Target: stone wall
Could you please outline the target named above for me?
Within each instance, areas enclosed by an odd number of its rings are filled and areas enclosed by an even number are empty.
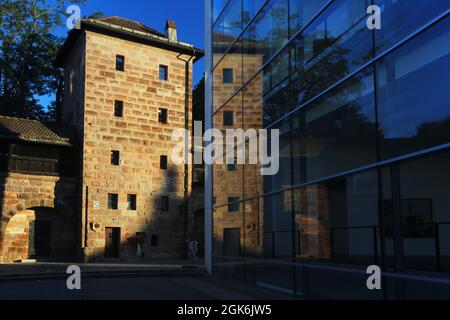
[[[106,227],[117,227],[121,229],[120,258],[132,258],[136,256],[137,250],[135,240],[136,233],[146,233],[146,241],[143,250],[146,256],[158,258],[171,257],[182,257],[185,253],[186,217],[181,207],[184,203],[184,166],[175,164],[171,161],[172,150],[177,144],[170,140],[174,129],[185,129],[185,63],[178,58],[186,59],[190,57],[178,53],[92,32],[86,31],[86,79],[84,96],[83,177],[83,192],[89,188],[88,207],[89,224],[98,223],[101,227],[94,230],[89,227],[88,236],[89,253],[92,260],[104,259]],[[124,102],[124,114],[122,118],[114,116],[114,105],[116,99]],[[108,193],[118,194],[118,210],[108,209]],[[168,124],[158,123],[158,108],[168,108]],[[137,210],[127,210],[127,195],[137,195]],[[115,70],[116,55],[123,55],[125,59],[125,72]],[[119,167],[111,164],[111,150],[116,150],[120,152],[121,161]],[[159,80],[159,65],[168,66],[168,81]],[[161,196],[169,196],[170,211],[161,211]],[[160,169],[160,155],[168,155],[168,170]],[[151,236],[158,236],[158,245],[151,244]],[[189,101],[189,116],[192,120],[192,101]],[[192,93],[192,77],[188,87]],[[192,76],[192,61],[188,67]],[[191,185],[191,173],[189,168],[188,177]],[[83,195],[83,214],[86,203]]]
[[[59,260],[74,259],[74,227],[76,219],[76,179],[46,176],[10,173],[0,175],[0,206],[1,210],[0,227],[0,261],[9,262],[28,258],[28,231],[29,221],[36,220],[35,211],[42,212],[47,210],[43,208],[52,209],[50,216],[48,212],[40,214],[41,218],[53,221],[53,230],[59,237],[53,237],[55,240],[52,246],[52,258]]]

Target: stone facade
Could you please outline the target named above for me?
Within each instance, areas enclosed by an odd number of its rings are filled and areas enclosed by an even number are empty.
[[[75,246],[76,196],[77,179],[67,178],[62,179],[58,177],[10,173],[0,175],[1,185],[1,204],[2,212],[0,224],[0,262],[7,262],[28,259],[29,222],[39,219],[53,222],[51,241],[53,243],[50,257],[59,260],[68,260],[73,258]]]
[[[188,236],[188,223],[192,214],[192,205],[187,216],[184,209],[185,197],[185,174],[187,174],[187,197],[191,199],[191,166],[185,171],[185,166],[172,163],[172,150],[179,141],[172,142],[171,137],[175,129],[184,129],[187,121],[190,129],[192,116],[192,102],[189,98],[188,121],[185,117],[186,62],[191,56],[177,52],[101,33],[85,30],[72,49],[65,61],[66,80],[73,89],[66,94],[66,104],[62,120],[76,127],[82,147],[82,205],[83,226],[79,246],[84,246],[85,214],[87,205],[88,225],[87,244],[90,260],[102,260],[105,254],[106,228],[120,228],[119,258],[135,258],[137,254],[136,238],[145,235],[139,249],[146,257],[163,258],[181,257],[185,255],[185,241]],[[118,209],[112,209],[108,207],[108,194],[118,194]],[[157,118],[160,107],[168,110],[167,123],[160,123]],[[114,116],[115,100],[123,102],[123,117]],[[116,70],[116,55],[125,57],[125,71]],[[120,165],[111,164],[111,151],[120,151]],[[192,76],[193,64],[192,60],[188,62],[189,74],[188,90],[192,93]],[[168,81],[160,80],[159,66],[167,66]],[[129,209],[127,199],[128,195],[136,197],[136,210]],[[168,169],[160,169],[160,156],[168,156]],[[161,207],[162,197],[169,197],[169,207],[167,211]],[[91,228],[95,223],[101,228]],[[88,194],[86,204],[86,190]]]

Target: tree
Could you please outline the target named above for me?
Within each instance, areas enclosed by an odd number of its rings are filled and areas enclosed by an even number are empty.
[[[205,78],[203,77],[198,83],[195,87],[193,91],[193,120],[196,121],[202,121],[202,126],[203,132],[205,127],[204,121],[205,113],[204,114],[205,108]]]
[[[48,5],[46,0],[3,0],[0,4],[0,114],[5,115],[43,120],[52,120],[35,98],[44,95],[54,94],[57,98],[54,103],[54,108],[59,108],[62,100],[63,80],[62,71],[53,65],[58,49],[62,45],[63,39],[52,34],[56,28],[65,24],[64,19],[67,15],[65,11],[68,3],[84,3],[84,0],[57,0],[53,6]]]

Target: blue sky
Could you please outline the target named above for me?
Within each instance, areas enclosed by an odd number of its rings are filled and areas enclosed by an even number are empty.
[[[175,21],[177,25],[178,35],[179,40],[185,42],[190,43],[200,48],[204,49],[204,1],[200,0],[118,0],[86,0],[86,4],[81,7],[81,16],[87,16],[95,12],[101,11],[106,16],[120,16],[132,20],[138,21],[164,33],[165,22],[167,18]],[[195,64],[194,69],[194,86],[202,78],[204,67],[203,59]],[[47,106],[54,98],[52,97],[39,97],[43,106]],[[58,28],[55,33],[60,36],[66,36],[69,31],[65,28]],[[47,2],[52,4],[53,0]]]

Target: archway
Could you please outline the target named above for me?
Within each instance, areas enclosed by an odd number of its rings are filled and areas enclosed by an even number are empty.
[[[34,259],[38,261],[51,261],[70,260],[73,256],[73,244],[74,236],[72,224],[69,219],[53,208],[43,207],[36,207],[25,210],[22,210],[14,214],[6,224],[4,229],[2,250],[3,262],[23,261],[29,259]]]

